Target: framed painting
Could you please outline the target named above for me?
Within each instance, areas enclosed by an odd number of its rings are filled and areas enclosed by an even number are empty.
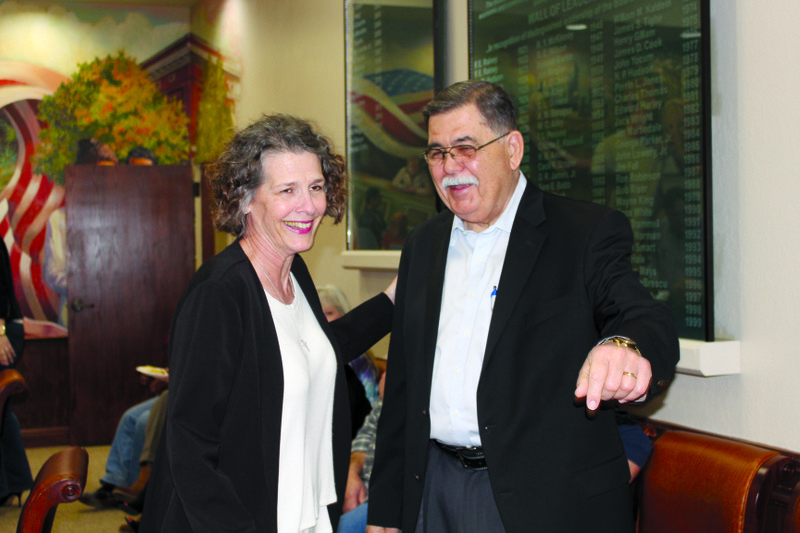
[[[433,0],[346,0],[347,163],[351,180],[348,213],[347,250],[400,250],[410,230],[436,214],[436,196],[422,153],[427,143],[427,133],[424,127],[421,111],[434,95]]]

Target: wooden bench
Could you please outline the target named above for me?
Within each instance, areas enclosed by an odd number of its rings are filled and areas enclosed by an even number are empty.
[[[639,533],[800,533],[800,456],[792,452],[653,421],[643,419],[639,421],[653,442],[654,451],[636,481]]]

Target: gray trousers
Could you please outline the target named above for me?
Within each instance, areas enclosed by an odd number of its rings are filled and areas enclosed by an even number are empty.
[[[504,533],[504,528],[496,505],[487,470],[477,471],[465,468],[461,464],[459,460],[447,454],[432,443],[429,446],[428,460],[421,507],[415,533]]]

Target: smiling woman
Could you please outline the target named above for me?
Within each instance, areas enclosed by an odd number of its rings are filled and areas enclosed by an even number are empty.
[[[217,228],[237,235],[237,241],[207,262],[197,271],[176,312],[170,344],[170,395],[165,428],[166,452],[156,458],[140,531],[195,531],[200,523],[209,530],[288,531],[307,530],[328,533],[336,529],[346,482],[349,455],[350,411],[343,366],[388,333],[393,309],[394,285],[329,325],[300,252],[310,249],[323,216],[329,215],[338,223],[344,214],[346,182],[343,158],[332,151],[329,140],[315,132],[309,122],[286,115],[265,116],[235,135],[210,169]]]
[[[259,258],[258,248],[267,257],[290,257],[295,253],[307,251],[313,244],[315,234],[327,207],[325,180],[323,176],[319,159],[311,152],[266,154],[262,161],[264,181],[255,192],[247,213],[246,233],[241,242],[251,259],[265,275],[277,294],[272,294],[286,304],[291,301],[291,293],[283,290],[283,286],[275,287],[268,273],[270,266],[262,264],[264,260]]]

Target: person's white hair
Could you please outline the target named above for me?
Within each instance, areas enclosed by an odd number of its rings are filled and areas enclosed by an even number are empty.
[[[349,303],[343,292],[336,285],[326,285],[317,288],[317,290],[322,307],[330,306],[334,307],[343,315],[351,309]]]

